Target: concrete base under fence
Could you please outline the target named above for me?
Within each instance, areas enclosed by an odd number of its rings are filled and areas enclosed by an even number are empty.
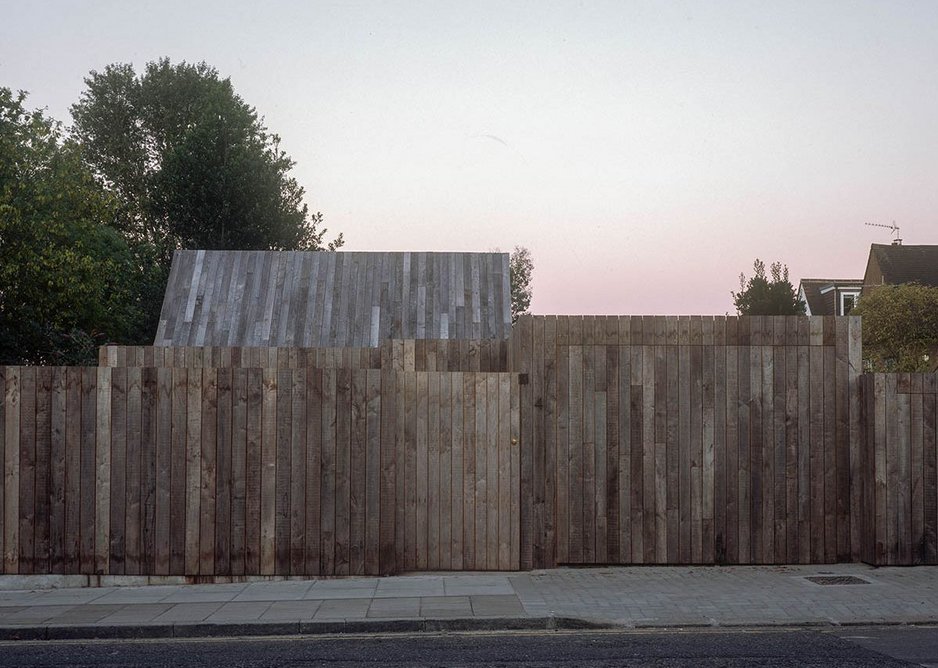
[[[71,575],[51,574],[49,575],[0,575],[0,591],[52,589],[114,587],[168,586],[224,584],[281,582],[286,581],[308,581],[312,578],[301,576],[185,576],[163,575],[138,576],[120,575]]]

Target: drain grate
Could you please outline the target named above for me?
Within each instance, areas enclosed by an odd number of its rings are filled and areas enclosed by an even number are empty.
[[[870,584],[869,581],[863,579],[855,576],[809,576],[804,579],[819,585],[859,585]]]

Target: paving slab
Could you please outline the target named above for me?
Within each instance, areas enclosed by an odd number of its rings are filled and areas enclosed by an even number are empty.
[[[101,624],[121,625],[124,624],[139,624],[152,621],[171,608],[174,604],[162,603],[137,603],[139,604],[117,606],[119,609],[100,620]]]
[[[111,589],[99,588],[85,588],[81,589],[62,589],[48,590],[33,598],[32,604],[37,605],[51,606],[58,605],[78,605],[87,604],[100,600],[113,591]]]
[[[272,602],[266,601],[233,601],[224,604],[209,616],[205,620],[210,623],[221,622],[242,622],[246,621],[250,622],[259,621],[264,613],[270,606]]]
[[[376,578],[367,577],[363,578],[359,577],[341,578],[314,580],[313,587],[318,590],[345,589],[372,589],[376,588],[380,580]]]
[[[401,597],[399,598],[377,598],[373,599],[367,612],[366,617],[371,618],[407,618],[420,617],[420,597]]]
[[[17,625],[32,624],[36,624],[48,622],[65,613],[75,608],[77,606],[29,606],[24,609],[12,615],[7,616],[4,621],[7,624]]]
[[[52,615],[47,621],[51,624],[89,624],[98,622],[107,617],[121,610],[125,606],[119,605],[86,605],[82,606],[75,606],[56,614]]]
[[[378,579],[370,578],[348,579],[324,580],[315,582],[304,595],[303,599],[344,599],[363,598],[370,599],[373,595],[378,583]]]
[[[216,591],[203,589],[197,590],[188,590],[184,588],[180,588],[180,590],[172,593],[161,599],[162,602],[173,603],[201,603],[224,602],[232,601],[239,595],[239,591],[227,590],[218,590]]]
[[[341,600],[358,599],[369,600],[373,598],[375,594],[374,589],[356,588],[350,588],[344,589],[336,588],[324,590],[313,586],[303,597],[303,600]]]
[[[469,596],[474,616],[509,617],[522,615],[526,614],[524,608],[516,595],[513,594],[509,595],[489,595]]]
[[[286,600],[286,601],[274,601],[261,616],[261,621],[287,621],[291,620],[302,621],[312,620],[321,605],[321,601],[317,600]]]
[[[445,595],[444,583],[442,578],[427,579],[409,578],[392,578],[380,582],[374,594],[376,598],[420,597],[425,596],[441,596]]]
[[[473,613],[469,596],[444,596],[442,597],[424,597],[420,599],[420,616],[428,619],[439,618],[458,618],[462,617],[471,618]]]
[[[46,591],[22,590],[9,590],[5,591],[0,591],[0,609],[7,607],[20,607],[25,604],[39,599],[47,593]]]
[[[151,587],[143,586],[135,586],[116,589],[95,600],[96,603],[103,604],[130,604],[153,603],[161,602],[166,598],[177,591],[177,588],[171,587],[155,586]]]
[[[319,608],[314,616],[314,620],[343,620],[351,618],[365,619],[372,598],[358,598],[356,599],[333,599],[323,600]]]
[[[249,585],[237,594],[232,601],[270,601],[303,600],[314,585],[313,581],[292,582],[280,583],[254,583]]]
[[[202,602],[200,603],[179,603],[174,605],[163,613],[155,617],[153,621],[158,623],[195,622],[201,622],[205,620],[223,605],[222,603],[214,602]]]

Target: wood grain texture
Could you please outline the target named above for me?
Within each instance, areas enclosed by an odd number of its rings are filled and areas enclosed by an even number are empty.
[[[447,339],[508,339],[511,327],[507,253],[416,253],[229,251],[176,251],[155,339],[156,346],[225,346],[374,347],[388,338]],[[112,355],[104,353],[103,360],[110,365]],[[467,288],[460,292],[455,285]]]
[[[936,478],[938,447],[936,440],[936,424],[938,420],[938,374],[878,374],[867,374],[861,379],[865,408],[862,423],[870,471],[867,480],[870,487],[868,507],[868,527],[863,533],[864,560],[876,565],[914,565],[938,563],[938,540],[935,535],[938,518],[938,484]]]
[[[125,574],[136,575],[141,573],[141,510],[141,484],[142,408],[142,391],[143,387],[142,370],[138,367],[127,368],[127,416],[126,493],[125,524],[124,530],[126,550],[125,555]],[[74,465],[71,460],[73,445],[69,432],[71,425],[69,422],[66,433],[66,538],[65,549],[66,571],[68,567],[70,550],[69,544],[71,499],[70,487]],[[67,371],[67,414],[72,415],[73,388],[73,377],[72,368]],[[195,539],[196,551],[199,543]]]
[[[862,452],[855,444],[861,432],[859,394],[859,322],[843,319],[760,317],[521,317],[510,342],[511,368],[527,377],[531,389],[521,386],[522,454],[521,503],[533,503],[534,529],[522,532],[522,556],[530,549],[533,568],[573,563],[805,563],[853,558],[859,540],[853,527],[862,523],[851,499],[864,499],[857,472]],[[916,487],[914,474],[909,499],[925,500],[925,473]],[[924,505],[920,514],[910,513],[910,533],[925,525]],[[541,501],[555,512],[552,526],[537,514]],[[910,440],[910,471],[918,461],[918,441]],[[532,453],[532,475],[525,475],[525,455]],[[555,364],[555,382],[548,380],[547,365]],[[919,411],[915,402],[908,421],[915,424]],[[542,452],[555,452],[551,466]]]
[[[57,574],[65,573],[65,513],[67,495],[66,484],[67,384],[67,368],[52,368],[50,435],[51,476],[50,483],[50,572]],[[113,423],[119,426],[115,443],[115,457],[112,461],[116,466],[112,488],[112,510],[111,514],[112,528],[112,572],[124,573],[124,558],[126,551],[123,526],[126,501],[123,491],[124,471],[119,469],[126,455],[126,371],[115,374],[114,411]],[[0,409],[0,435],[3,431],[4,411]],[[2,396],[4,385],[0,371],[0,396]],[[115,527],[115,522],[120,522],[121,526]]]
[[[185,490],[185,573],[193,575],[200,573],[200,517],[201,487],[201,457],[202,453],[201,440],[202,416],[202,369],[194,368],[189,370],[187,376],[186,395]],[[128,480],[130,476],[128,464]]]

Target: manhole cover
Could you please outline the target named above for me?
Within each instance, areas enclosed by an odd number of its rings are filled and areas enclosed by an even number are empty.
[[[820,585],[859,585],[870,584],[869,582],[861,578],[854,576],[809,576],[805,578],[811,582]]]

